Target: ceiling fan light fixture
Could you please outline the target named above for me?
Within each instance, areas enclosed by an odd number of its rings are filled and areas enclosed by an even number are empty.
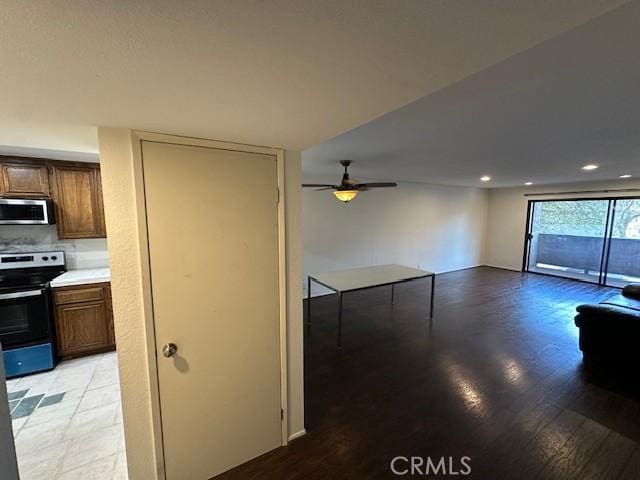
[[[344,168],[344,172],[341,181],[338,185],[327,184],[303,183],[302,188],[316,188],[319,190],[327,190],[334,189],[333,193],[337,199],[345,203],[349,202],[355,198],[360,191],[366,191],[375,188],[380,188],[397,187],[397,183],[393,182],[382,182],[360,183],[356,180],[350,178],[348,171],[348,167],[352,162],[349,160],[343,160],[339,162]]]
[[[337,190],[333,192],[337,199],[345,203],[346,203],[352,200],[357,196],[358,192],[357,190]]]

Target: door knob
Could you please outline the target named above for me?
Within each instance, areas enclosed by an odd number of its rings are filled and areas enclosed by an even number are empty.
[[[172,343],[168,343],[162,348],[162,352],[164,357],[169,358],[176,354],[178,348],[176,344]]]

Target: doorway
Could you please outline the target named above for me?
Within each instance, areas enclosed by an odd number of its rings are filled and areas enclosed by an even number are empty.
[[[620,287],[630,283],[640,281],[640,264],[637,260],[640,256],[640,198],[605,198],[599,199],[541,200],[529,200],[523,266],[524,271],[553,275],[604,285]]]
[[[25,148],[21,155],[0,155],[3,188],[0,197],[4,207],[0,229],[0,342],[3,349],[0,382],[6,390],[3,413],[10,422],[19,474],[22,480],[46,479],[92,478],[98,480],[123,480],[128,477],[121,404],[120,383],[112,304],[110,263],[104,218],[101,166],[95,154],[87,154],[87,161],[75,162],[85,154],[74,153],[68,160],[42,157],[47,150]]]

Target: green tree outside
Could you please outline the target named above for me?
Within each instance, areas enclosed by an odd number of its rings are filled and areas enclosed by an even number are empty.
[[[598,200],[587,200],[583,201],[563,201],[543,202],[537,203],[534,216],[535,233],[565,235],[593,236],[602,237],[605,232],[605,224],[607,215],[608,201]],[[635,238],[640,239],[640,200],[636,199],[618,200],[616,206],[612,235],[617,238]]]

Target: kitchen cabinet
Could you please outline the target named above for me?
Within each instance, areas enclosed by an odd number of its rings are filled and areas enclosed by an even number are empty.
[[[106,234],[99,163],[74,162],[23,157],[0,156],[0,197],[33,198],[52,198],[55,207],[58,237],[62,239],[105,238]]]
[[[83,356],[115,349],[115,341],[111,303],[110,283],[93,284],[54,288],[53,292],[57,338],[58,355],[63,358]]]
[[[59,163],[51,163],[52,195],[56,210],[58,237],[62,239],[97,238],[106,237],[100,173],[99,167],[95,164],[82,165]]]
[[[47,166],[43,164],[28,162],[13,161],[9,160],[0,162],[0,195],[7,197],[34,198],[49,198],[50,192]]]

